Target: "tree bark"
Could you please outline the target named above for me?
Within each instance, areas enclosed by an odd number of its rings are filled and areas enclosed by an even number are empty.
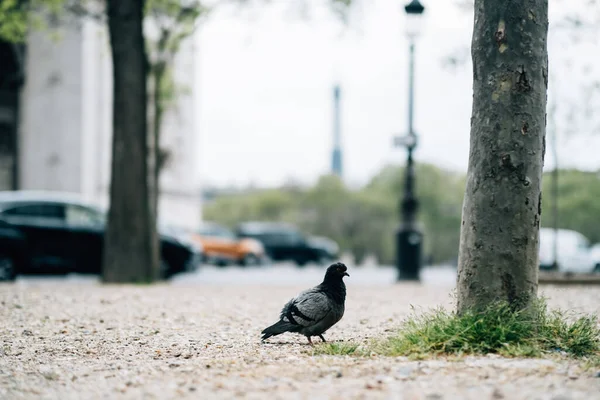
[[[457,287],[458,293],[458,311],[483,308],[492,302],[506,301],[516,308],[526,308],[537,295],[539,236],[541,209],[541,184],[545,145],[545,121],[548,68],[547,54],[548,0],[503,1],[475,0],[475,19],[472,44],[473,74],[473,102],[470,139],[470,151],[466,191],[463,206]]]
[[[158,278],[158,243],[154,233],[156,226],[151,209],[151,204],[149,188],[147,117],[147,61],[143,31],[143,16],[144,0],[107,0],[108,21],[113,61],[114,94],[113,107],[113,139],[110,196],[110,205],[106,230],[103,260],[103,282],[150,282]]]

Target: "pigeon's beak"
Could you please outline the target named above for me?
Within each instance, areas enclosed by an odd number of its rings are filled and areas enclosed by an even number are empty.
[[[349,277],[350,276],[346,271],[345,273],[344,271],[343,276],[345,276]]]

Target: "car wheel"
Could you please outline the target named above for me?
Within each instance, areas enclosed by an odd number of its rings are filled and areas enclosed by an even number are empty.
[[[600,273],[600,263],[597,263],[595,266],[594,271],[593,269],[594,273]]]
[[[241,263],[242,266],[255,266],[259,264],[260,262],[259,258],[254,254],[250,253],[249,253],[242,258]]]
[[[9,256],[0,254],[0,281],[14,281],[16,278],[16,272],[14,260]]]

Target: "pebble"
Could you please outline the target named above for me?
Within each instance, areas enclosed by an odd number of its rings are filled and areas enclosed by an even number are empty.
[[[502,391],[498,388],[494,388],[493,392],[492,393],[492,398],[495,399],[504,399],[505,396],[504,395]]]
[[[405,367],[400,367],[397,371],[397,375],[401,377],[408,377],[413,374],[413,373],[417,368],[414,366],[403,366]]]

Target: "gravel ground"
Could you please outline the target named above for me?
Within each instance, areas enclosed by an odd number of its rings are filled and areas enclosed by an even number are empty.
[[[193,280],[153,286],[102,286],[94,281],[26,280],[0,286],[0,399],[86,399],[111,398],[127,399],[212,398],[289,399],[550,399],[600,399],[600,378],[595,370],[585,370],[574,361],[510,360],[494,357],[472,357],[459,361],[439,360],[412,362],[405,359],[374,356],[370,358],[314,356],[305,338],[289,334],[270,339],[270,343],[260,345],[259,332],[275,320],[283,303],[307,286],[303,284],[236,283],[208,284]],[[408,284],[366,283],[349,272],[346,316],[324,336],[331,341],[358,341],[389,334],[411,310],[411,305],[427,308],[439,305],[451,306],[453,284]],[[552,307],[600,313],[600,289],[596,287],[546,288],[540,288]]]

